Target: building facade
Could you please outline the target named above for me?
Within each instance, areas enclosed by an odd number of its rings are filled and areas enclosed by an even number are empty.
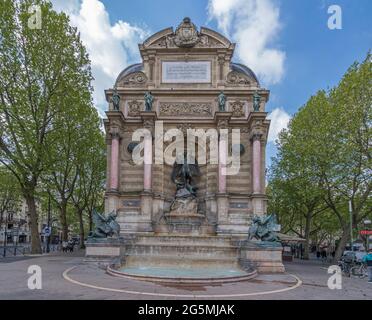
[[[197,180],[197,190],[198,213],[205,215],[209,233],[242,235],[247,233],[252,216],[266,214],[265,173],[265,150],[270,122],[265,111],[265,105],[269,98],[269,91],[261,87],[253,71],[246,66],[234,62],[233,57],[235,45],[222,35],[204,26],[199,29],[186,17],[176,29],[168,28],[152,35],[139,46],[142,62],[128,67],[119,73],[113,88],[104,91],[110,108],[106,113],[105,125],[108,157],[105,202],[106,213],[116,210],[122,233],[143,232],[159,232],[164,213],[168,212],[176,193],[176,186],[171,179],[173,166],[161,159],[162,155],[154,149],[162,143],[165,152],[175,138],[164,138],[164,133],[176,128],[186,136],[188,129],[207,131],[212,128],[218,132],[218,164],[210,162],[212,146],[207,140],[206,154],[207,162],[199,165],[200,175]],[[231,140],[233,129],[240,131],[240,168],[237,174],[225,175],[221,164],[231,157],[233,145]],[[145,164],[138,164],[133,161],[133,149],[143,142]],[[133,140],[133,134],[142,127],[152,133],[152,140]],[[221,130],[228,130],[229,140],[221,140]],[[160,123],[164,127],[160,135],[156,128]],[[146,93],[150,98],[150,103],[143,97]],[[196,140],[196,151],[201,142]],[[152,162],[146,164],[146,158]]]

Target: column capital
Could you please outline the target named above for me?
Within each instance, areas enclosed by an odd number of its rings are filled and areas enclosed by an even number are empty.
[[[111,127],[108,133],[111,138],[112,139],[116,139],[120,140],[122,138],[121,129],[117,127]]]
[[[261,141],[261,140],[263,136],[263,133],[259,131],[256,131],[252,133],[250,137],[250,140],[253,142],[259,140],[257,141]]]
[[[216,111],[214,117],[214,121],[216,122],[218,130],[219,129],[227,129],[229,124],[230,119],[232,116],[232,112],[226,111]]]

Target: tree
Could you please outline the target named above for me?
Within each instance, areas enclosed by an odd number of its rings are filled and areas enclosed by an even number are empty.
[[[290,137],[286,137],[287,132],[282,132],[282,143],[279,147],[277,159],[274,160],[270,176],[269,191],[269,210],[278,213],[280,222],[283,228],[283,232],[291,232],[305,239],[304,254],[304,259],[309,259],[310,238],[319,230],[313,225],[313,220],[317,215],[321,214],[327,209],[322,198],[322,190],[311,174],[311,168],[302,161],[293,157],[294,153],[290,150],[293,146],[290,141]]]
[[[14,212],[18,210],[20,206],[21,200],[21,196],[17,181],[16,182],[13,176],[4,166],[0,166],[0,226],[4,221],[5,219],[4,215],[10,212]]]
[[[86,209],[93,192],[97,189],[97,182],[102,188],[102,178],[105,172],[105,146],[103,136],[99,126],[99,118],[96,109],[91,106],[89,100],[84,102],[83,96],[80,100],[75,103],[69,115],[60,119],[63,124],[63,135],[58,140],[58,144],[51,148],[48,157],[50,158],[51,164],[43,179],[46,183],[53,200],[59,208],[60,216],[60,220],[63,232],[63,240],[67,240],[68,232],[67,208],[69,201],[76,209],[80,227],[80,232],[84,240],[84,232],[83,211]]]
[[[336,252],[335,260],[339,259],[347,243],[350,239],[350,228],[355,229],[360,222],[372,212],[371,198],[371,177],[372,167],[371,158],[372,88],[370,84],[372,79],[371,57],[369,53],[364,62],[353,64],[336,87],[328,92],[320,91],[307,102],[291,120],[288,130],[280,135],[278,160],[274,163],[274,171],[279,172],[276,177],[292,184],[293,180],[287,178],[295,171],[300,182],[294,190],[310,188],[303,194],[295,194],[293,190],[286,190],[279,185],[279,189],[289,197],[294,196],[293,200],[299,203],[306,198],[320,201],[325,203],[327,209],[321,219],[317,219],[318,226],[326,225],[331,211],[337,220],[341,236]],[[350,225],[348,210],[349,200],[352,208],[352,224]],[[332,230],[333,234],[338,233]]]
[[[78,172],[75,190],[72,196],[71,201],[74,205],[79,222],[80,240],[80,247],[84,248],[85,231],[84,220],[84,214],[85,212],[89,222],[89,231],[92,231],[92,212],[93,208],[101,207],[101,199],[103,199],[106,162],[104,135],[99,130],[95,130],[90,137],[95,143],[86,144],[87,151],[77,164],[77,172]]]
[[[70,112],[71,103],[75,102],[74,96],[82,92],[90,95],[91,89],[90,82],[92,78],[89,61],[86,51],[81,42],[76,29],[70,26],[68,17],[63,13],[55,13],[49,1],[41,0],[27,0],[23,1],[3,0],[0,5],[0,139],[0,162],[10,170],[18,181],[22,193],[27,203],[30,216],[31,238],[31,253],[41,253],[40,240],[38,230],[38,215],[35,204],[35,197],[40,176],[50,165],[50,159],[46,156],[51,148],[57,144],[58,133],[62,128],[55,121],[56,117],[62,118]],[[30,15],[28,11],[31,5],[37,5],[41,8],[42,24],[41,29],[31,29],[28,25]]]

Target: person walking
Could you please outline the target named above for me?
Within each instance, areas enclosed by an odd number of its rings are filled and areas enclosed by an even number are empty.
[[[323,249],[321,253],[322,262],[324,262],[322,263],[326,262],[327,258],[327,253],[325,249]]]
[[[369,249],[368,254],[363,257],[362,261],[367,264],[368,276],[368,283],[372,283],[372,249]]]

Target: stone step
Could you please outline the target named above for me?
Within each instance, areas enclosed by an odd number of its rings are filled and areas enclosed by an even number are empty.
[[[227,246],[231,245],[232,238],[227,236],[228,237],[222,236],[223,237],[217,236],[201,236],[179,235],[163,235],[159,236],[140,236],[136,237],[136,243],[139,244],[169,244],[167,243],[182,245],[182,246],[189,245],[196,245],[217,246]]]
[[[140,256],[140,254],[134,255],[133,254],[125,257],[125,266],[129,267],[154,266],[165,266],[194,267],[210,267],[214,265],[220,267],[239,267],[238,259],[226,258],[221,257],[191,256],[187,256],[183,257],[170,255],[160,255],[150,256],[145,254]]]
[[[166,254],[167,255],[171,255],[177,257],[198,256],[202,259],[205,257],[207,257],[237,258],[238,252],[236,248],[232,247],[221,247],[200,245],[198,246],[187,246],[179,244],[136,244],[132,246],[131,245],[127,246],[125,251],[125,255],[138,255],[136,254],[157,256]]]

